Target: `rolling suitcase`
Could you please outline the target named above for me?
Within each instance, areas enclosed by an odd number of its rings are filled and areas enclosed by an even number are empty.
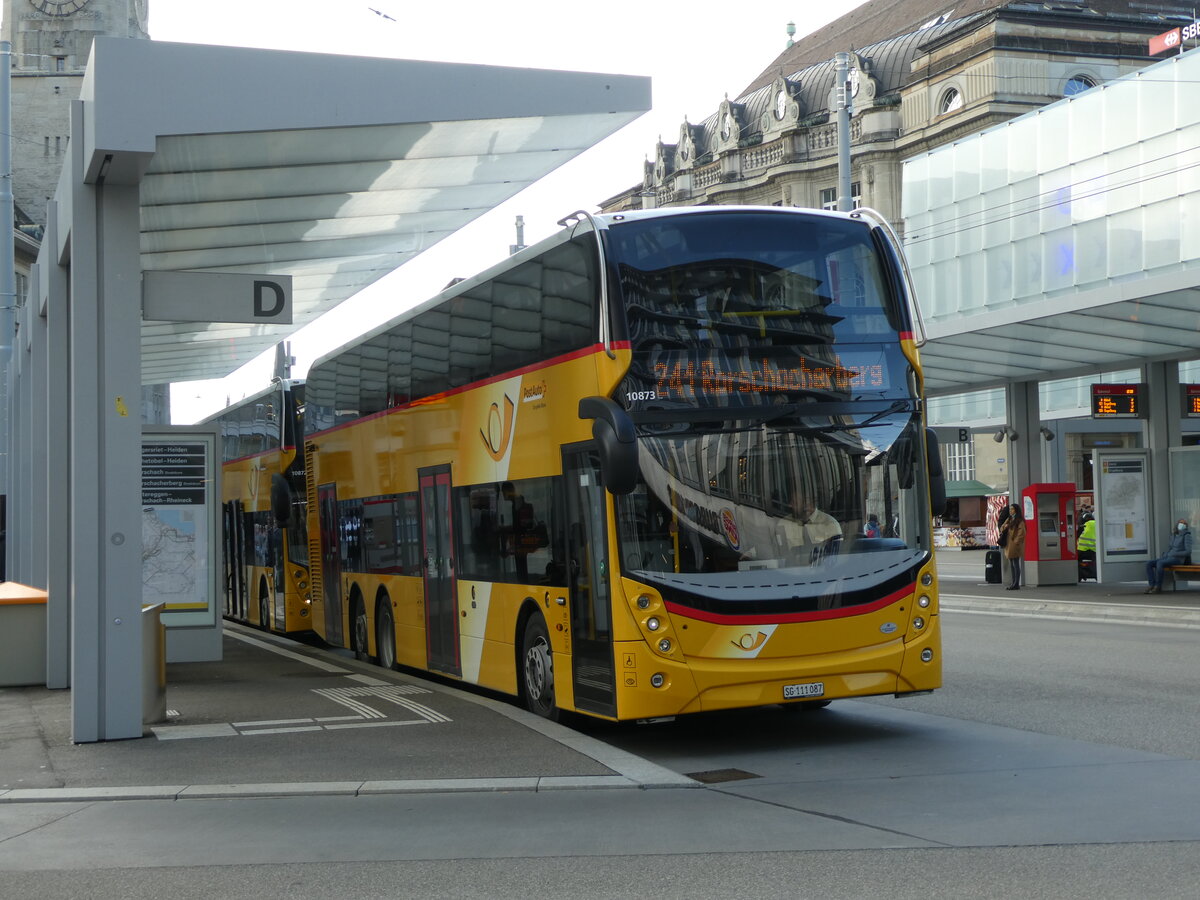
[[[985,568],[985,579],[987,584],[1000,584],[1002,579],[1001,558],[1001,552],[997,549],[990,549],[986,551]]]

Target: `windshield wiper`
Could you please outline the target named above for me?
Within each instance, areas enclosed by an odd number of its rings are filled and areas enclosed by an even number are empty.
[[[858,401],[818,401],[777,406],[743,407],[708,407],[677,409],[632,411],[629,416],[640,430],[658,427],[682,426],[689,433],[726,433],[752,431],[771,425],[782,431],[795,432],[820,432],[841,431],[885,425],[880,420],[895,413],[916,411],[913,400],[862,400]],[[872,414],[861,422],[844,423],[828,422],[817,424],[806,421],[780,425],[784,420],[821,418],[865,412]]]

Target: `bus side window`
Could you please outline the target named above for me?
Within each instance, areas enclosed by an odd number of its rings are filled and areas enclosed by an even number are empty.
[[[414,576],[422,574],[418,495],[414,492],[400,495],[394,505],[397,517],[396,530],[399,547],[398,551],[402,574]]]

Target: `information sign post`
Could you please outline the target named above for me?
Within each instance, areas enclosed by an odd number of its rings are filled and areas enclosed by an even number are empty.
[[[220,467],[217,462],[217,431],[194,427],[144,426],[142,440],[142,561],[143,607],[162,604],[162,621],[167,630],[167,662],[216,660],[221,658],[221,619],[218,608],[220,560],[216,557],[219,551]]]
[[[1100,582],[1133,581],[1145,578],[1145,562],[1151,558],[1151,525],[1153,514],[1150,488],[1151,480],[1149,451],[1142,449],[1094,450],[1094,468],[1096,488],[1097,546],[1097,577]]]

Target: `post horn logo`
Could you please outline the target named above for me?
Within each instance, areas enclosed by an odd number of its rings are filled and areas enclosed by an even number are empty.
[[[515,407],[514,402],[505,393],[502,413],[498,402],[493,402],[487,414],[486,430],[481,429],[480,434],[489,454],[494,461],[499,462],[508,451],[512,435],[512,429]]]
[[[769,636],[759,630],[756,636],[749,633],[742,635],[740,639],[735,641],[729,641],[732,645],[743,651],[752,652],[761,648]]]

